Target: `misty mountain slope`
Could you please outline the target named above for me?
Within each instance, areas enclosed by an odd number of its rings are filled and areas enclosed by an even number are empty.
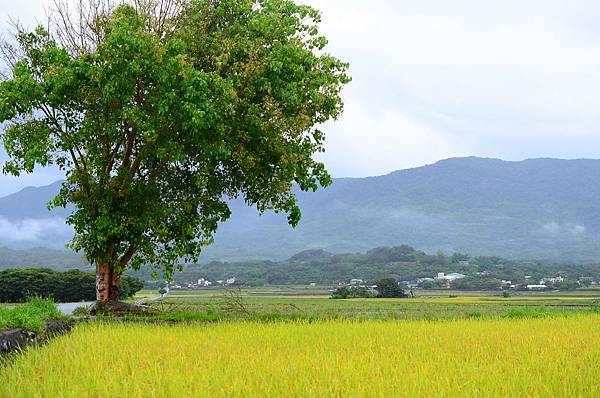
[[[373,246],[406,243],[427,251],[444,250],[460,250],[474,253],[506,255],[516,257],[567,258],[588,259],[600,255],[600,160],[569,160],[539,159],[516,162],[476,158],[458,158],[441,161],[433,165],[395,172],[385,176],[357,179],[337,179],[332,187],[313,193],[300,193],[299,198],[304,217],[296,230],[286,227],[284,217],[268,215],[259,218],[241,206],[235,206],[232,219],[222,227],[217,236],[217,244],[206,253],[244,256],[277,253],[282,257],[301,249],[320,248],[336,252],[366,250]]]
[[[66,243],[72,235],[72,228],[65,224],[65,219],[70,213],[72,208],[56,208],[48,211],[47,203],[53,199],[60,190],[61,182],[58,181],[47,186],[39,187],[28,187],[16,193],[0,198],[0,245],[15,249],[30,249],[38,246],[48,248],[64,250]]]
[[[441,161],[428,166],[398,171],[380,177],[336,179],[331,187],[312,193],[297,193],[304,217],[297,229],[287,226],[285,215],[267,214],[260,216],[240,201],[232,201],[232,218],[220,227],[215,244],[205,250],[205,259],[266,258],[286,258],[304,249],[324,249],[330,252],[344,252],[363,251],[376,246],[406,244],[431,252],[442,250],[527,258],[572,259],[595,259],[600,253],[600,160],[572,160],[538,159],[515,162],[477,158],[458,158]],[[45,204],[57,186],[45,187],[25,190],[0,200],[0,217],[12,214],[11,222],[15,223],[26,217],[35,218],[45,211]],[[2,237],[7,234],[0,229],[0,244],[9,244]],[[13,212],[10,207],[15,203],[19,204]]]
[[[71,210],[60,208],[56,208],[49,211],[47,207],[47,203],[54,198],[60,189],[61,181],[54,182],[56,183],[41,187],[28,187],[16,193],[0,198],[0,217],[4,218],[10,221],[14,221],[26,219],[46,219],[55,217],[64,219],[70,214]]]

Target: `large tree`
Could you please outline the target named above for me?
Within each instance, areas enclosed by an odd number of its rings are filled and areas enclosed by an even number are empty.
[[[299,222],[300,212],[292,189],[313,190],[331,183],[323,164],[314,160],[314,154],[323,151],[324,136],[317,126],[340,115],[343,107],[339,92],[348,81],[347,65],[324,51],[327,41],[318,31],[320,16],[315,9],[286,0],[139,0],[114,3],[110,0],[85,0],[71,13],[63,2],[50,20],[49,28],[38,27],[33,33],[19,28],[14,43],[5,43],[4,54],[10,69],[0,84],[0,120],[5,126],[0,135],[9,158],[3,171],[16,175],[33,172],[36,166],[58,165],[67,177],[52,206],[74,204],[76,209],[67,221],[76,231],[70,246],[86,255],[96,266],[98,304],[119,300],[122,271],[152,264],[169,276],[182,261],[195,261],[202,247],[210,243],[219,223],[230,217],[228,199],[240,197],[259,211],[285,212],[292,227]]]

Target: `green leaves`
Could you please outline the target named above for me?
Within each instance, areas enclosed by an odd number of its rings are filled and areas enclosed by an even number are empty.
[[[348,65],[322,52],[327,40],[318,33],[319,12],[288,0],[227,0],[217,1],[193,0],[173,20],[164,22],[173,29],[162,31],[153,25],[157,19],[124,5],[94,21],[102,30],[94,50],[79,56],[67,53],[41,27],[32,33],[20,32],[19,41],[23,56],[12,71],[12,78],[0,84],[0,121],[9,123],[1,138],[11,159],[5,166],[7,173],[31,172],[36,165],[58,164],[67,171],[67,181],[54,205],[76,204],[77,210],[68,220],[77,232],[70,246],[83,251],[91,261],[108,261],[120,269],[131,261],[133,267],[147,262],[172,272],[181,259],[195,260],[203,245],[211,243],[214,232],[231,215],[226,199],[241,196],[260,211],[286,212],[291,226],[297,225],[302,215],[291,190],[295,183],[301,190],[315,190],[332,182],[323,164],[314,161],[313,154],[323,151],[324,134],[314,126],[338,117],[342,111],[341,88],[350,80],[346,73]]]

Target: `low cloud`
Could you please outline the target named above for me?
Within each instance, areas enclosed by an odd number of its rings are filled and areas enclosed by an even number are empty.
[[[69,239],[73,232],[72,228],[66,224],[64,219],[57,218],[37,219],[26,219],[15,221],[11,221],[0,216],[0,241],[16,243],[31,243],[42,244],[45,246],[50,246],[63,245]]]
[[[579,237],[585,234],[586,230],[585,226],[580,224],[568,223],[561,223],[553,221],[543,225],[541,229],[542,233],[554,237]]]

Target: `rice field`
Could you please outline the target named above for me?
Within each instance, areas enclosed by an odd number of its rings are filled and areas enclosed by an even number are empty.
[[[78,326],[74,332],[36,349],[28,350],[0,369],[0,397],[330,397],[381,397],[385,396],[470,397],[600,397],[600,315],[580,315],[563,318],[459,320],[447,321],[362,321],[337,320],[314,322],[278,322],[272,323],[230,322],[168,326],[137,324],[91,324]]]
[[[577,315],[583,313],[600,313],[600,295],[591,296],[561,297],[550,295],[538,297],[524,295],[507,298],[492,295],[475,297],[468,296],[444,297],[419,297],[412,299],[366,299],[332,300],[327,297],[299,296],[284,296],[280,295],[259,297],[243,291],[242,301],[247,312],[260,319],[320,319],[385,320],[443,320],[465,318],[502,317],[515,311],[528,312],[534,310],[553,315]],[[158,308],[168,313],[187,313],[191,315],[210,314],[220,319],[232,320],[238,318],[248,318],[246,313],[236,314],[227,309],[227,300],[218,292],[202,292],[198,294],[189,293],[171,296],[164,302],[156,303]]]

